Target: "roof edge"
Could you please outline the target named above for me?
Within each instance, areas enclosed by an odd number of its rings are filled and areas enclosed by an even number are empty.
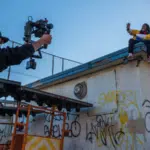
[[[122,64],[124,60],[128,55],[128,48],[124,48],[124,49],[119,50],[115,52],[109,54],[96,59],[81,65],[65,71],[59,73],[52,76],[49,76],[45,78],[38,80],[32,83],[25,85],[30,88],[35,88],[39,89],[40,88],[44,88],[51,84],[52,85],[57,84],[71,80],[75,78],[82,77],[80,76],[86,75],[89,73],[91,73],[108,68],[113,66],[116,65]],[[145,54],[144,44],[142,43],[137,43],[134,49],[135,54],[141,55],[142,50]]]

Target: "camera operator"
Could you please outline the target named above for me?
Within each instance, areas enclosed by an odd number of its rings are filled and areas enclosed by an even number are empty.
[[[46,44],[50,44],[52,39],[51,35],[47,34],[44,34],[40,39],[33,43],[32,44],[28,43],[23,45],[19,47],[12,48],[8,47],[4,48],[0,48],[0,72],[7,68],[9,66],[13,65],[17,65],[19,64],[24,60],[30,57],[32,57],[33,53],[39,49],[42,45]],[[2,36],[0,32],[0,45],[6,43],[9,39],[5,37]]]

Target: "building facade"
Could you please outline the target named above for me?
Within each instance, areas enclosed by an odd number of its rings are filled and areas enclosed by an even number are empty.
[[[150,90],[150,65],[145,60],[145,54],[142,50],[142,46],[138,45],[135,49],[135,59],[131,61],[126,60],[127,53],[127,49],[124,49],[98,59],[87,63],[82,66],[77,67],[52,77],[49,77],[28,85],[30,87],[38,88],[45,91],[76,99],[81,101],[85,101],[93,104],[94,108],[82,109],[78,113],[73,110],[67,113],[66,129],[70,130],[69,135],[65,139],[64,150],[97,150],[101,149],[106,150],[110,149],[127,150],[148,150],[150,146]],[[60,126],[61,118],[57,117],[56,116],[53,131],[54,136],[57,137],[61,136]],[[44,132],[46,133],[46,128],[44,128]]]

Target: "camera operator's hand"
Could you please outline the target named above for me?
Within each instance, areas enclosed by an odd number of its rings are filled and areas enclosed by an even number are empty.
[[[127,24],[126,28],[129,33],[130,30],[130,23],[127,23]]]
[[[8,38],[1,35],[1,31],[0,33],[0,44],[3,44],[8,42],[10,40]]]
[[[50,44],[52,39],[52,36],[48,34],[44,34],[40,39],[43,43],[44,44]]]
[[[52,36],[48,34],[44,34],[40,39],[32,44],[34,48],[35,51],[39,49],[39,48],[45,44],[47,44],[47,45],[51,43],[52,37]]]
[[[3,44],[4,42],[1,37],[0,39],[0,44]]]

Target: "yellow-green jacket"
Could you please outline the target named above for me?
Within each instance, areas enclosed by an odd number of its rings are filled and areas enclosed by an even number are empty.
[[[141,33],[140,32],[139,30],[132,29],[128,31],[130,35],[133,35],[133,39],[136,39],[136,35]],[[145,34],[144,38],[142,39],[145,40],[150,40],[150,34]]]

